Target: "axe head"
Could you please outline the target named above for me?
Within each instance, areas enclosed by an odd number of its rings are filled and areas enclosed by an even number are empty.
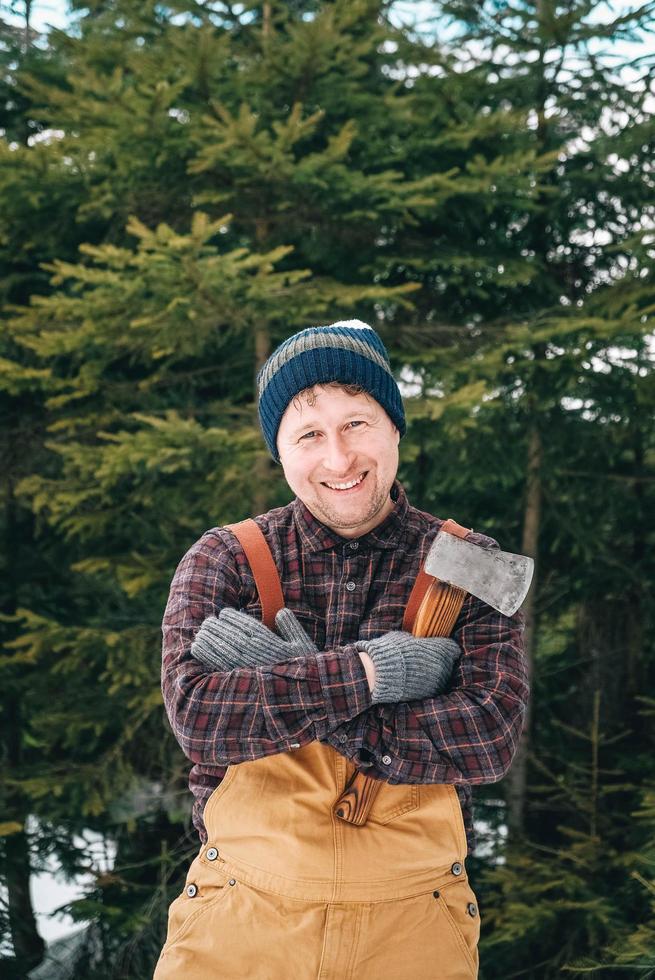
[[[506,616],[513,615],[525,599],[531,582],[534,569],[534,560],[529,557],[482,547],[448,533],[440,532],[431,547],[425,562],[425,571],[439,580],[464,589]]]

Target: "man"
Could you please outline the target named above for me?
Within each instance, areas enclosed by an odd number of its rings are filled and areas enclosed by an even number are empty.
[[[528,694],[520,612],[509,619],[470,595],[466,598],[450,638],[414,636],[402,627],[405,608],[419,570],[443,521],[412,507],[396,478],[399,441],[406,428],[402,400],[379,336],[362,321],[346,321],[297,333],[275,350],[259,374],[259,415],[265,440],[296,499],[255,519],[282,586],[284,605],[271,629],[260,621],[263,607],[252,570],[260,555],[247,559],[236,529],[212,528],[186,553],[175,572],[163,623],[163,694],[172,729],[193,766],[189,784],[196,798],[192,815],[203,845],[190,867],[184,891],[170,906],[168,936],[155,972],[155,980],[253,977],[257,980],[450,980],[477,977],[480,922],[477,900],[466,876],[465,858],[475,849],[470,784],[497,781],[507,772],[519,740]],[[357,773],[367,774],[379,789],[362,824],[351,822],[336,803]],[[498,547],[493,540],[472,532],[468,539],[485,547]]]

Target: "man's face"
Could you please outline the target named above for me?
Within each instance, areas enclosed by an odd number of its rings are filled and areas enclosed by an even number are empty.
[[[308,405],[304,393],[292,400],[282,417],[277,438],[277,446],[285,477],[291,489],[317,519],[346,539],[358,537],[380,524],[392,510],[394,505],[389,493],[397,472],[399,432],[383,408],[370,396],[363,393],[352,395],[340,389],[317,385],[314,389],[317,398],[312,406]]]

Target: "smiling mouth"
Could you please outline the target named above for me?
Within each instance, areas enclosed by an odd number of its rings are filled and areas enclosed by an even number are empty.
[[[321,484],[332,490],[340,492],[344,492],[355,488],[361,484],[369,471],[365,471],[352,480],[343,482],[329,482],[325,481]]]

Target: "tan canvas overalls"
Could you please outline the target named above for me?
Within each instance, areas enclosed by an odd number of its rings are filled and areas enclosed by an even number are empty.
[[[377,791],[362,826],[337,817],[334,805],[355,773],[355,765],[326,744],[316,741],[299,749],[231,766],[205,806],[204,819],[208,839],[189,869],[183,893],[170,905],[167,937],[153,980],[445,980],[470,980],[477,977],[480,922],[477,900],[466,874],[467,843],[459,799],[453,784],[395,785],[366,779]],[[254,570],[261,557],[246,549],[265,608],[267,583]],[[266,547],[269,576],[272,558]]]

